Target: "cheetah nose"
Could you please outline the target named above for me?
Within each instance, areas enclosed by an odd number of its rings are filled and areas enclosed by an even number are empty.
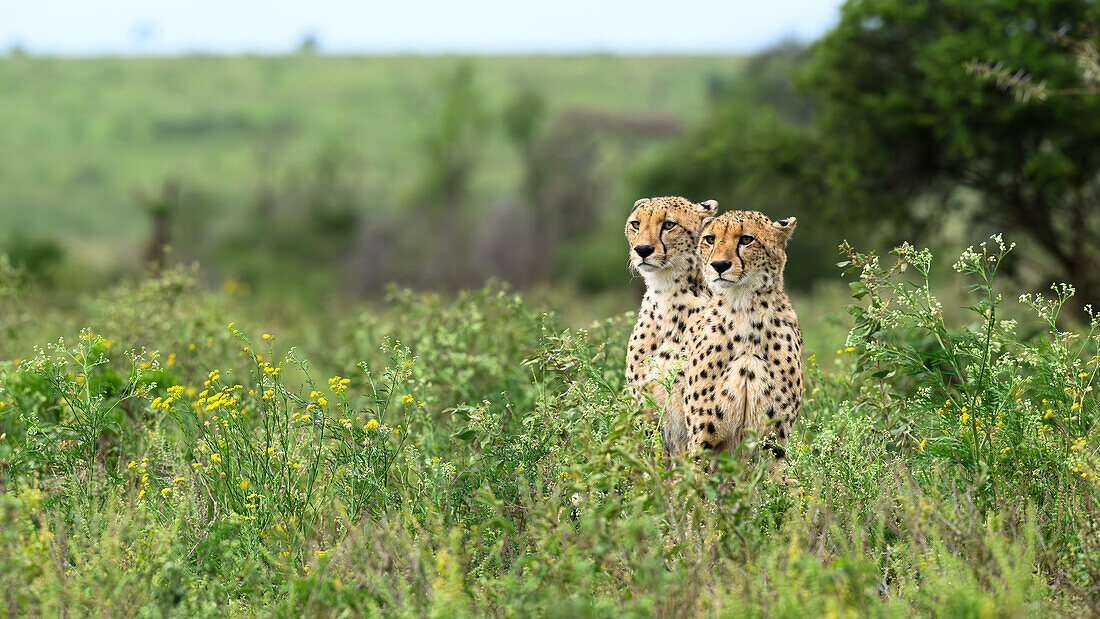
[[[651,245],[644,245],[640,244],[633,247],[634,251],[643,259],[649,256],[654,253],[654,247]]]
[[[717,260],[710,263],[711,267],[719,274],[721,274],[727,270],[732,266],[732,262],[728,260]]]

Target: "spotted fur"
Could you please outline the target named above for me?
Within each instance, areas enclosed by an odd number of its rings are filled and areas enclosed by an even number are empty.
[[[669,371],[680,359],[690,319],[701,307],[701,301],[707,294],[707,288],[702,282],[696,254],[698,232],[705,218],[716,214],[718,203],[712,200],[696,204],[680,197],[657,197],[638,200],[627,219],[625,234],[628,241],[631,269],[644,279],[647,287],[627,349],[626,375],[631,395],[640,407],[648,409],[646,394],[651,394],[658,406],[664,407],[668,399],[662,382]]]
[[[785,445],[800,410],[802,387],[802,340],[797,318],[783,285],[786,245],[797,221],[791,218],[774,222],[756,211],[732,211],[704,222],[697,248],[703,277],[712,294],[692,324],[685,349],[689,358],[677,380],[673,399],[679,403],[673,415],[666,415],[663,430],[666,447],[675,454],[700,450],[731,451],[750,437],[782,459]]]

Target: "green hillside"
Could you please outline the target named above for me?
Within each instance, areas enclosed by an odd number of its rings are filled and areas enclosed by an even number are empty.
[[[281,57],[65,58],[0,58],[0,229],[31,237],[80,237],[83,243],[138,241],[148,225],[134,194],[156,192],[164,178],[179,178],[184,190],[200,197],[217,224],[245,208],[259,185],[296,174],[325,150],[336,150],[350,162],[367,208],[384,208],[403,203],[417,178],[417,146],[434,114],[441,81],[460,63],[471,64],[486,110],[495,115],[520,89],[544,96],[550,114],[572,107],[612,111],[662,113],[690,121],[704,114],[708,82],[735,74],[742,60],[735,57],[629,57],[605,55],[576,57],[326,57],[305,55]],[[492,131],[473,187],[477,195],[492,199],[514,185],[521,168],[501,131]]]

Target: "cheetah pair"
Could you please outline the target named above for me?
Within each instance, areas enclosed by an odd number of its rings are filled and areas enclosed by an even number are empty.
[[[772,450],[777,458],[785,456],[784,445],[799,412],[802,391],[801,338],[797,317],[782,284],[786,244],[797,223],[794,218],[773,221],[756,211],[730,211],[717,217],[717,201],[694,203],[679,197],[638,199],[628,217],[625,232],[630,248],[631,267],[644,278],[647,288],[627,350],[626,371],[631,396],[643,407],[648,407],[648,394],[663,411],[662,434],[667,454],[734,451],[748,438],[752,453],[759,446]],[[671,384],[665,378],[677,369]]]

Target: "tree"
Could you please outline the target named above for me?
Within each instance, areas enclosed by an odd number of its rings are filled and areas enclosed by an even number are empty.
[[[693,200],[716,199],[723,209],[756,209],[776,218],[794,216],[813,225],[800,227],[798,241],[788,248],[787,284],[799,288],[808,288],[815,280],[835,275],[834,263],[819,258],[832,252],[846,234],[863,233],[864,229],[854,230],[849,219],[842,231],[825,224],[843,219],[820,199],[828,182],[828,168],[817,136],[810,126],[814,115],[813,102],[792,90],[792,75],[801,67],[806,55],[805,49],[787,42],[748,59],[744,72],[730,78],[713,77],[710,87],[714,108],[702,122],[670,146],[657,161],[643,169],[636,190],[637,196],[681,195]]]
[[[476,85],[474,67],[463,62],[442,80],[435,120],[423,138],[422,149],[426,161],[421,200],[434,212],[453,211],[462,207],[468,198],[473,175],[484,148],[490,119],[481,94]]]
[[[145,259],[153,268],[158,270],[165,266],[165,261],[172,242],[173,217],[177,215],[179,210],[181,190],[180,182],[173,178],[167,178],[163,183],[159,195],[151,195],[140,189],[134,189],[133,194],[136,201],[140,203],[150,218],[152,225],[151,236],[145,251]]]
[[[1011,92],[1021,101],[1026,103],[1034,99],[1043,101],[1052,96],[1056,97],[1080,95],[1100,95],[1100,33],[1095,23],[1090,23],[1085,26],[1085,36],[1079,38],[1070,36],[1061,31],[1052,34],[1053,38],[1073,55],[1081,76],[1081,85],[1052,89],[1044,78],[1036,82],[1024,67],[1009,69],[1002,60],[971,60],[965,64],[967,72],[984,80],[993,82],[1002,89]]]
[[[839,24],[814,45],[802,86],[818,100],[820,115],[816,124],[827,166],[824,198],[854,214],[873,215],[889,208],[911,222],[921,218],[915,197],[925,195],[948,196],[960,186],[972,189],[977,199],[970,212],[974,222],[1019,231],[1050,257],[1058,272],[1076,285],[1082,301],[1096,304],[1100,297],[1100,147],[1100,99],[1092,97],[1052,97],[1043,107],[1008,99],[992,84],[976,85],[964,65],[973,58],[997,58],[1009,66],[1021,66],[1045,78],[1054,89],[1080,82],[1074,60],[1048,33],[1065,31],[1088,19],[1092,4],[1086,0],[938,0],[920,3],[907,0],[850,0],[842,9]],[[935,219],[946,207],[926,213]]]
[[[307,33],[302,38],[297,47],[297,53],[301,55],[315,55],[319,52],[320,44],[318,37],[315,33]]]

